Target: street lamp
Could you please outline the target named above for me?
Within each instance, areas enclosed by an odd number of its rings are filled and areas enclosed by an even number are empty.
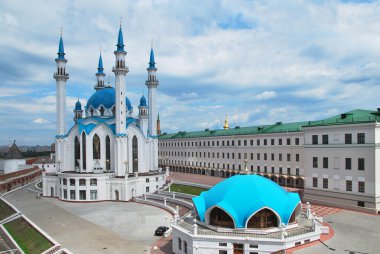
[[[59,160],[57,161],[58,167],[58,172],[60,172],[60,166],[62,162]]]
[[[247,164],[248,160],[246,158],[244,161],[244,169],[247,173],[248,171]]]
[[[107,173],[110,167],[110,161],[108,158],[106,161],[106,171]]]
[[[156,254],[158,249],[158,247],[156,246],[154,246],[153,249],[155,253]]]
[[[126,168],[125,169],[125,174],[127,177],[128,173],[128,168],[129,162],[126,160],[124,163]]]

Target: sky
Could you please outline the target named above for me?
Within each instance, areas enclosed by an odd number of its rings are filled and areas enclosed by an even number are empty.
[[[380,1],[339,0],[258,0],[210,1],[156,0],[127,1],[107,0],[55,1],[43,0],[27,1],[1,0],[0,8],[0,145],[7,145],[10,140],[16,140],[19,145],[48,145],[54,142],[55,130],[55,81],[53,77],[56,67],[55,60],[62,26],[69,79],[67,83],[67,130],[73,125],[73,109],[78,96],[83,106],[94,91],[99,53],[101,47],[107,82],[114,83],[114,76],[111,70],[114,63],[114,52],[121,18],[127,54],[126,63],[129,69],[126,79],[127,94],[134,107],[134,115],[138,113],[137,105],[142,94],[147,94],[145,83],[152,39],[159,82],[157,100],[163,132],[172,132],[222,128],[226,114],[232,127],[300,121],[317,120],[355,109],[375,109],[380,106],[377,99],[380,92]]]

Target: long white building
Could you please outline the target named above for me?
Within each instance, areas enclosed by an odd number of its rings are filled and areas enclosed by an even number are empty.
[[[380,156],[379,152],[380,138],[379,128],[380,110],[375,111],[367,110],[353,110],[324,120],[290,123],[284,123],[278,122],[272,125],[267,125],[248,127],[236,127],[230,130],[226,124],[224,129],[173,133],[169,134],[164,133],[159,138],[159,165],[164,166],[169,166],[172,171],[227,177],[247,171],[253,174],[259,174],[271,179],[283,186],[298,188],[304,200],[316,204],[322,204],[376,213],[380,211]]]

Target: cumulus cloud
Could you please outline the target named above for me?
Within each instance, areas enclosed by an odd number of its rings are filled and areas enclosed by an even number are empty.
[[[145,84],[147,63],[149,59],[150,41],[154,38],[154,47],[160,83],[157,96],[162,128],[165,132],[211,128],[221,128],[226,113],[237,125],[269,124],[275,121],[291,121],[321,119],[328,112],[332,114],[356,108],[377,108],[377,96],[380,92],[380,53],[378,49],[380,24],[380,3],[376,1],[328,1],[290,2],[285,5],[280,1],[190,1],[110,1],[105,6],[103,1],[53,2],[48,5],[40,0],[18,4],[11,0],[3,0],[0,5],[0,32],[2,36],[0,43],[0,75],[2,79],[0,86],[0,118],[9,120],[8,128],[0,127],[0,140],[7,140],[8,136],[24,136],[25,142],[36,143],[42,142],[38,131],[28,129],[28,139],[22,134],[25,126],[37,119],[46,119],[53,127],[55,120],[55,82],[53,78],[60,29],[62,25],[67,60],[67,69],[70,75],[67,85],[67,123],[72,125],[72,109],[79,95],[83,106],[94,91],[95,76],[100,46],[102,50],[105,73],[113,78],[114,53],[120,16],[123,16],[124,43],[128,52],[127,61],[130,71],[126,77],[128,95],[133,105],[137,105]],[[53,140],[54,130],[48,129],[51,138],[42,141],[49,144]]]
[[[48,120],[41,118],[36,118],[38,119],[34,119],[33,122],[33,123],[40,124],[45,124],[49,122]]]
[[[276,92],[272,91],[265,91],[261,93],[256,96],[256,99],[261,100],[263,100],[273,98],[277,96]]]

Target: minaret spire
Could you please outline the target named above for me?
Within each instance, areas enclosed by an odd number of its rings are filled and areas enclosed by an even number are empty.
[[[157,135],[161,135],[160,120],[159,112],[158,110],[157,121]]]
[[[126,120],[127,115],[126,110],[126,84],[125,80],[127,72],[129,71],[125,64],[125,58],[127,53],[124,49],[123,36],[121,27],[120,23],[118,38],[117,48],[114,52],[116,58],[115,65],[112,70],[115,74],[115,123],[116,151],[117,151],[115,163],[115,168],[116,176],[125,176],[126,172],[127,174],[131,168],[132,163],[129,163],[130,167],[126,170],[125,166],[122,162],[128,161],[132,161],[130,155],[124,152],[127,148],[127,147]]]
[[[100,52],[98,64],[98,69],[97,67],[98,72],[95,74],[97,78],[97,83],[94,88],[96,90],[98,90],[104,88],[104,79],[105,75],[103,71],[104,71],[102,57],[101,50],[100,48]]]
[[[150,136],[156,136],[157,134],[157,119],[156,98],[156,91],[157,87],[159,84],[159,82],[156,77],[156,73],[157,69],[155,64],[153,47],[151,47],[149,65],[147,69],[148,73],[148,78],[146,82],[146,84],[148,88],[148,98],[149,116],[148,131]]]
[[[56,81],[56,139],[55,143],[56,151],[56,162],[61,161],[62,163],[60,167],[62,171],[66,168],[65,162],[63,161],[64,153],[64,140],[66,136],[66,101],[66,83],[68,78],[69,80],[69,75],[66,71],[66,65],[67,61],[65,58],[64,47],[62,35],[62,29],[61,31],[58,50],[58,56],[55,60],[57,66],[57,70],[53,76]]]

